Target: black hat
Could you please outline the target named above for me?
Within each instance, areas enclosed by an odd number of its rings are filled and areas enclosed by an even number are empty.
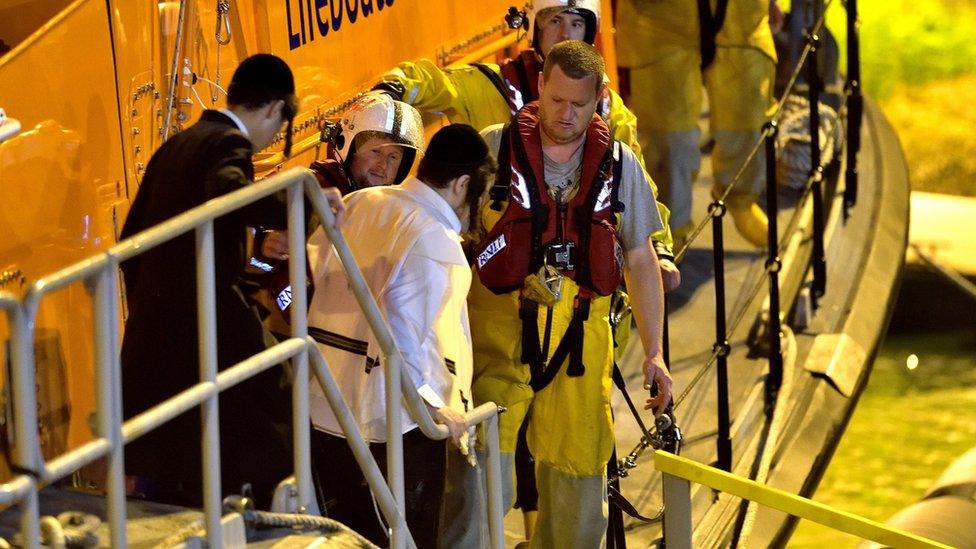
[[[489,149],[479,134],[472,126],[465,124],[452,124],[443,127],[432,137],[424,154],[425,161],[447,166],[470,166],[479,165],[485,162],[489,155]]]
[[[295,84],[292,71],[284,60],[271,54],[257,54],[244,59],[235,71],[228,88],[227,98],[228,104],[254,109],[273,101],[282,100],[286,103],[282,114],[286,122],[284,154],[290,155],[293,120],[297,113],[298,103],[295,93]]]
[[[270,54],[257,54],[243,60],[235,71],[228,89],[228,101],[233,104],[242,104],[236,100],[238,95],[253,96],[262,96],[271,100],[284,99],[295,93],[295,84],[292,72],[286,63],[278,57]]]

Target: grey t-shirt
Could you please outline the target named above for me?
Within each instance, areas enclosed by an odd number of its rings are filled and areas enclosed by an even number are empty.
[[[625,143],[620,143],[621,161],[621,179],[619,183],[618,197],[624,206],[618,231],[619,239],[624,250],[630,250],[646,243],[652,234],[664,228],[648,177],[631,149]],[[554,200],[565,201],[572,198],[579,186],[583,147],[581,146],[566,163],[558,163],[545,156],[545,176],[547,185]],[[496,157],[501,141],[503,123],[484,128],[480,133]]]

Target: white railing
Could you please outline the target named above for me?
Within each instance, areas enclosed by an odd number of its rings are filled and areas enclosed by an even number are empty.
[[[309,410],[309,356],[313,374],[322,387],[385,518],[392,527],[392,548],[414,547],[401,511],[404,507],[401,401],[426,436],[438,440],[448,438],[448,428],[435,424],[403,368],[403,358],[367,286],[315,178],[307,169],[295,168],[211,201],[121,242],[105,252],[35,281],[21,301],[9,294],[0,293],[0,306],[6,313],[11,329],[12,391],[15,407],[15,478],[0,487],[0,504],[20,503],[22,543],[32,548],[40,545],[39,489],[96,460],[107,456],[107,505],[112,547],[126,546],[126,520],[123,446],[194,407],[201,406],[205,531],[210,546],[221,547],[221,519],[218,393],[290,358],[294,371],[293,400],[294,465],[299,510],[317,514],[311,477]],[[200,382],[134,418],[122,423],[118,327],[118,264],[190,231],[195,231],[200,369]],[[291,313],[292,337],[223,371],[217,373],[213,220],[279,191],[287,191],[291,286],[293,290]],[[317,345],[307,334],[303,195],[308,198],[333,244],[358,301],[382,349],[386,385],[388,485],[373,458]],[[97,411],[97,438],[47,462],[41,455],[37,429],[33,327],[40,302],[47,294],[82,280],[94,294],[93,305]],[[465,415],[470,424],[486,423],[489,537],[492,548],[504,548],[502,494],[498,443],[497,406],[488,402]]]

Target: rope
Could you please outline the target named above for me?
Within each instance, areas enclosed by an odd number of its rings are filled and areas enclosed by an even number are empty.
[[[205,531],[203,518],[198,518],[188,525],[166,538],[161,542],[156,545],[154,549],[167,549],[181,544],[192,538],[205,536]]]
[[[230,44],[232,36],[228,14],[230,7],[228,0],[218,0],[216,8],[216,21],[215,40],[217,44],[216,51],[216,69],[214,86],[211,90],[211,100],[213,104],[216,104],[218,97],[217,89],[223,91],[220,84],[221,80],[221,67],[220,63],[222,46]]]
[[[305,530],[316,530],[330,534],[339,534],[349,537],[359,548],[375,548],[376,546],[359,534],[340,522],[326,517],[298,514],[278,513],[254,510],[245,510],[241,513],[248,527],[263,528],[299,528]],[[156,546],[157,549],[167,549],[183,543],[192,538],[205,536],[205,530],[202,518],[200,518],[168,537]]]

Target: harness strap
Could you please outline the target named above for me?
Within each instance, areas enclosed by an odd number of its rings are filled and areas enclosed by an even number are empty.
[[[509,144],[510,140],[509,129],[511,123],[507,123],[502,130],[500,145],[497,157],[497,162],[498,168],[494,183],[489,191],[489,197],[491,201],[490,207],[496,211],[501,211],[503,203],[507,201],[511,182],[511,166],[510,159],[511,153]]]
[[[580,377],[586,372],[582,354],[583,348],[584,324],[589,316],[591,294],[586,290],[582,288],[576,298],[573,315],[565,332],[548,363],[544,363],[543,357],[539,356],[536,360],[528,362],[531,374],[530,385],[535,392],[539,392],[550,384],[558,373],[562,365],[568,357],[569,361],[566,373],[571,377]],[[534,318],[530,319],[523,318],[523,359],[525,355],[526,338],[531,335],[536,349],[538,348],[538,327],[537,320],[538,308],[536,305]],[[530,330],[527,324],[530,320],[533,326]]]
[[[309,335],[316,341],[325,345],[345,351],[354,354],[362,356],[367,356],[368,342],[359,340],[326,330],[309,325],[308,330]]]
[[[714,13],[711,11],[710,0],[697,0],[700,31],[700,42],[701,64],[700,69],[703,71],[709,67],[714,60],[716,53],[716,38],[724,23],[727,9],[728,0],[717,0],[716,9]]]
[[[529,299],[524,297],[520,297],[519,302],[519,316],[522,322],[522,342],[521,363],[530,365],[530,370],[535,370],[536,364],[542,362],[541,349],[539,341],[538,320],[538,303]]]
[[[608,484],[608,499],[613,505],[633,518],[641,521],[647,523],[657,522],[661,520],[662,516],[651,517],[647,517],[641,514],[631,502],[614,486]]]
[[[509,100],[508,92],[506,90],[504,82],[500,75],[482,63],[470,63],[474,67],[485,76],[500,94],[507,103]]]
[[[530,79],[525,63],[520,55],[511,62],[515,65],[515,67],[519,80],[519,91],[522,93],[523,105],[529,103],[533,100],[534,92],[531,88]]]
[[[615,177],[617,168],[611,168],[612,164],[620,165],[620,162],[613,162],[614,152],[616,148],[616,140],[614,140],[601,161],[597,174],[597,182],[591,186],[589,193],[582,206],[586,211],[576,216],[579,221],[579,246],[582,251],[576,270],[576,281],[581,287],[592,285],[589,251],[593,224],[592,219],[599,195],[602,190],[607,171],[612,169]],[[611,200],[613,201],[614,188],[619,187],[619,179],[614,179],[611,183]]]
[[[523,167],[527,190],[530,199],[532,220],[531,250],[529,272],[536,272],[543,265],[543,254],[542,237],[548,217],[549,210],[548,206],[541,198],[535,172],[530,161],[522,138],[518,135],[511,136],[518,165]],[[518,124],[510,124],[508,130],[513,133],[518,132]]]
[[[622,174],[622,157],[620,141],[614,139],[612,147],[613,154],[612,171],[611,206],[614,212],[623,213],[625,210],[625,206],[619,199],[619,191]]]
[[[368,355],[368,343],[333,332],[312,326],[308,326],[308,334],[317,342],[349,353],[365,357],[365,373],[368,374],[376,367],[380,366],[380,361],[379,357],[373,358]]]

